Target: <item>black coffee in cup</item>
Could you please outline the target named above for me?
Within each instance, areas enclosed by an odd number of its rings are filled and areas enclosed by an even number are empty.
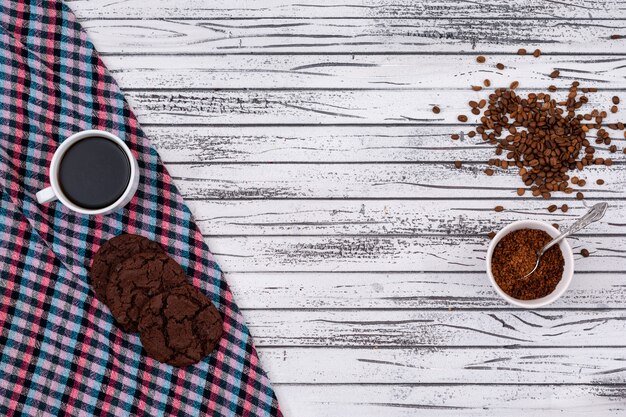
[[[61,190],[68,200],[80,207],[87,209],[98,209],[106,207],[116,202],[124,193],[129,184],[131,173],[131,165],[128,157],[124,150],[114,142],[103,137],[92,136],[78,141],[69,147],[63,156],[59,164],[58,179]]]

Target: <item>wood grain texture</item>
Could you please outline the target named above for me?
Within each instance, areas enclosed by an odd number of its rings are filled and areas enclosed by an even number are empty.
[[[327,386],[305,385],[283,386],[278,385],[277,394],[286,415],[302,417],[356,416],[363,417],[457,417],[461,415],[465,417],[517,417],[524,415],[547,417],[561,414],[571,416],[623,416],[623,411],[626,407],[626,388],[622,386],[591,385],[585,386],[562,386],[556,385],[538,386],[516,385],[505,386],[461,385],[434,385],[386,386],[382,385],[348,386],[335,385]]]
[[[515,169],[497,170],[492,177],[483,173],[487,167],[486,163],[465,164],[458,170],[451,161],[447,163],[369,164],[289,164],[183,165],[170,164],[168,168],[177,185],[187,199],[330,199],[357,198],[416,199],[450,198],[493,199],[494,208],[501,198],[516,197],[516,190],[524,185]],[[620,163],[610,167],[595,166],[584,169],[584,175],[588,183],[581,190],[588,198],[623,199],[626,194],[626,164]],[[555,193],[555,197],[566,197],[573,207],[583,205],[571,194]],[[607,183],[601,186],[596,184],[596,179],[606,179]]]
[[[325,126],[228,126],[224,127],[202,126],[147,126],[146,130],[166,164],[183,163],[276,163],[280,162],[319,163],[359,162],[363,163],[416,162],[451,162],[456,160],[485,162],[494,156],[494,147],[479,139],[475,140],[465,137],[461,140],[455,141],[450,139],[451,132],[469,131],[469,127],[458,124],[453,126],[421,125],[413,126],[333,126],[331,130]],[[606,145],[594,145],[598,155],[604,158],[612,157],[617,161],[626,161],[626,156],[610,154]],[[610,131],[613,142],[620,150],[626,146],[622,132]],[[593,142],[596,134],[591,134],[587,137]]]
[[[506,210],[495,213],[493,201],[487,200],[359,200],[277,200],[208,200],[190,201],[189,205],[203,234],[208,237],[235,235],[319,236],[344,235],[404,235],[408,236],[427,235],[486,235],[490,232],[499,230],[522,216],[528,219],[560,224],[564,227],[574,222],[576,218],[583,215],[588,209],[580,202],[568,202],[572,206],[565,214],[559,209],[551,214],[546,208],[551,204],[567,204],[560,201],[546,201],[541,198],[528,199],[515,198],[499,202]],[[593,229],[583,229],[578,235],[613,235],[626,236],[626,223],[622,215],[626,210],[626,203],[615,199],[604,218],[594,225]]]
[[[392,20],[312,17],[308,19],[268,19],[261,21],[254,19],[206,20],[158,19],[90,19],[82,21],[97,48],[104,53],[142,54],[151,53],[185,54],[210,53],[267,53],[284,52],[327,53],[460,52],[486,51],[514,53],[521,45],[530,49],[539,48],[546,52],[608,53],[623,54],[626,39],[612,40],[611,35],[623,33],[626,28],[626,21],[614,19],[601,20],[565,21],[558,19],[475,19],[466,17],[413,19],[400,18]]]
[[[485,64],[476,63],[476,55],[396,55],[392,54],[372,55],[332,55],[235,55],[187,56],[183,59],[177,56],[140,56],[114,55],[106,57],[108,67],[123,89],[152,89],[156,87],[172,89],[261,88],[277,88],[276,79],[280,78],[280,88],[299,89],[368,89],[465,89],[472,84],[478,84],[487,78],[495,82],[508,83],[516,79],[524,87],[542,89],[556,81],[547,76],[555,69],[559,69],[563,80],[579,79],[586,84],[614,89],[626,89],[626,61],[624,57],[608,55],[543,55],[538,59],[531,56],[520,57],[516,55],[490,56]],[[506,66],[503,71],[495,67],[496,63],[502,63]]]
[[[260,352],[261,360],[268,365],[269,376],[275,384],[393,384],[451,384],[482,383],[507,385],[512,384],[543,384],[547,383],[564,384],[600,384],[621,383],[626,373],[626,348],[588,348],[584,349],[548,348],[537,349],[533,348],[467,348],[463,349],[425,348],[346,349],[340,348],[321,349],[317,348],[262,348]]]
[[[396,90],[253,90],[185,91],[129,91],[127,96],[136,113],[145,123],[166,125],[181,124],[216,125],[285,124],[364,124],[368,125],[421,124],[458,124],[458,114],[466,114],[469,118],[467,130],[480,118],[471,114],[467,101],[488,98],[488,92],[473,92],[468,85],[466,89],[453,92],[445,90],[422,90],[418,91]],[[589,111],[595,108],[607,111],[612,106],[611,99],[617,92],[603,90],[589,95],[589,104],[583,108]],[[614,123],[620,121],[620,115],[610,113],[604,123]],[[436,116],[431,110],[435,104],[443,111]],[[530,92],[522,87],[517,94],[526,95]],[[557,94],[556,99],[564,99],[566,94]],[[460,133],[461,129],[457,127],[449,133]],[[561,80],[557,85],[572,83]],[[501,86],[509,86],[510,80]],[[619,136],[623,137],[623,132],[618,132]]]
[[[65,0],[79,16],[85,18],[178,18],[199,19],[265,18],[307,18],[313,16],[320,18],[334,18],[341,16],[356,18],[432,18],[468,16],[480,18],[504,18],[527,19],[531,16],[538,18],[580,19],[584,20],[603,19],[616,19],[625,17],[626,3],[622,0],[601,0],[590,3],[584,0],[552,1],[548,2],[537,0],[524,1],[512,0],[467,1],[441,0],[422,2],[407,0],[362,0],[357,2],[349,0],[267,0],[261,2],[252,2],[244,0],[213,0],[209,3],[204,0],[153,0],[149,2],[142,0],[128,0],[120,2],[113,2],[109,0]]]
[[[371,347],[456,346],[460,347],[521,346],[580,347],[585,346],[624,347],[624,323],[626,316],[626,310],[532,311],[504,311],[492,310],[468,311],[452,310],[435,310],[363,311],[306,310],[302,311],[256,311],[254,315],[244,314],[258,346],[270,346]]]
[[[506,309],[512,307],[499,297],[493,289],[485,272],[410,272],[404,273],[376,272],[284,273],[227,273],[227,278],[238,302],[247,311],[246,315],[254,315],[256,310],[293,309],[350,309],[375,310],[418,309]],[[563,297],[550,306],[554,308],[598,309],[623,308],[626,297],[625,272],[611,272],[594,273],[577,271],[570,287]]]
[[[480,236],[403,236],[385,235],[380,236],[273,236],[211,237],[207,242],[225,270],[233,272],[258,272],[285,271],[299,272],[370,271],[485,271],[484,261],[489,238]],[[582,248],[588,249],[593,256],[581,259],[580,255],[575,255],[577,270],[593,271],[626,272],[626,251],[623,245],[624,237],[600,236],[572,237],[569,242],[575,252],[579,252]]]

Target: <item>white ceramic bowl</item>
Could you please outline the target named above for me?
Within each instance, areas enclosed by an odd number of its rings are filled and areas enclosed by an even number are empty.
[[[545,306],[553,302],[563,295],[569,286],[572,280],[574,271],[574,261],[572,249],[565,238],[559,244],[564,260],[564,268],[563,275],[553,292],[542,298],[531,300],[520,300],[512,297],[507,294],[499,287],[494,278],[491,269],[491,263],[493,252],[497,244],[504,236],[513,231],[521,229],[538,229],[547,232],[550,236],[555,237],[561,233],[550,224],[545,222],[531,220],[515,221],[499,231],[491,241],[488,250],[486,258],[488,276],[496,292],[503,298],[511,304],[520,307],[532,309]]]

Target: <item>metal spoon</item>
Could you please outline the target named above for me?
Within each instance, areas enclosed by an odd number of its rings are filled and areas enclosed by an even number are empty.
[[[551,247],[557,244],[565,238],[577,232],[591,224],[601,219],[604,215],[608,207],[608,203],[604,202],[593,205],[590,210],[577,221],[569,227],[563,230],[563,232],[552,240],[536,253],[537,259],[535,266],[530,272],[518,279],[523,279],[528,277],[534,273],[538,269],[541,258]]]

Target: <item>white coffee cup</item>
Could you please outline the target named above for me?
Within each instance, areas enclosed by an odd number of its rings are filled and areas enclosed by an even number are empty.
[[[58,200],[67,207],[75,212],[87,215],[102,215],[110,213],[128,204],[136,192],[139,184],[139,169],[138,164],[127,145],[118,137],[108,132],[99,130],[85,130],[72,135],[62,142],[55,152],[52,158],[49,170],[50,182],[51,186],[37,192],[36,196],[38,203],[43,204]],[[70,147],[79,141],[94,137],[104,138],[113,142],[121,148],[128,158],[130,169],[130,175],[128,184],[122,195],[113,203],[105,207],[95,209],[91,209],[78,206],[68,199],[63,192],[59,180],[59,170],[61,161],[64,155]]]

